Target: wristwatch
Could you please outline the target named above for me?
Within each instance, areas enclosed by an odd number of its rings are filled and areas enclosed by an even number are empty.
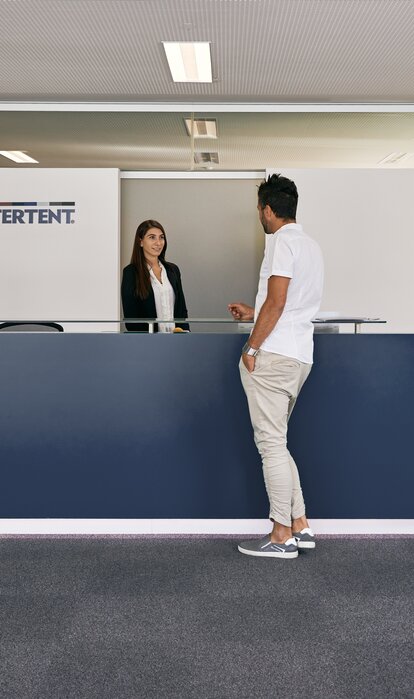
[[[258,354],[259,350],[260,349],[255,349],[248,344],[248,342],[246,342],[242,349],[242,354],[246,354],[246,355],[255,357]]]

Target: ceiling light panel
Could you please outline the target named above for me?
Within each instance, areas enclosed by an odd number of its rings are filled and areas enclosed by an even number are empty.
[[[21,151],[0,151],[0,155],[1,155],[17,163],[37,163],[40,161],[35,160],[25,153]]]
[[[209,42],[163,42],[163,44],[171,74],[174,82],[212,83],[212,78],[211,59]]]
[[[388,155],[384,158],[378,162],[378,165],[390,165],[399,163],[411,157],[412,153],[399,153],[395,152]]]
[[[196,151],[194,154],[194,160],[196,164],[219,164],[218,152],[204,152]]]
[[[194,119],[193,124],[193,134],[194,138],[210,138],[217,139],[217,123],[216,119]],[[184,119],[188,135],[191,136],[191,127],[192,119]]]

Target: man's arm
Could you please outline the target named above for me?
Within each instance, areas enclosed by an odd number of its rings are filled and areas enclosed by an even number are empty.
[[[263,304],[255,324],[254,329],[248,342],[251,347],[258,350],[262,344],[274,328],[283,312],[285,306],[290,278],[274,275],[269,278],[268,283],[267,296]],[[244,354],[242,356],[244,364],[250,372],[254,370],[255,357]]]
[[[290,280],[290,277],[271,276],[268,281],[267,296],[262,306],[249,341],[249,345],[256,349],[258,349],[274,328],[283,312],[286,302],[288,288]]]

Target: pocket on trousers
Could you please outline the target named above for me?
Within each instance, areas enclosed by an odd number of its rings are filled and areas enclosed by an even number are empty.
[[[280,359],[272,359],[271,366],[276,369],[277,368],[281,370],[285,369],[289,371],[296,370],[300,370],[302,364],[297,360],[290,358],[281,357]]]

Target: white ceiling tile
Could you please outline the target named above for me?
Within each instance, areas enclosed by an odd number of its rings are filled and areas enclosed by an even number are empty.
[[[0,150],[26,150],[45,167],[119,167],[123,169],[188,169],[191,163],[190,140],[185,130],[182,113],[110,113],[110,102],[157,102],[228,103],[327,102],[372,103],[381,102],[414,103],[414,0],[17,0],[0,2],[0,101],[107,101],[108,113],[0,112]],[[409,113],[315,113],[248,114],[226,113],[202,115],[218,119],[219,169],[258,170],[275,161],[285,167],[373,167],[390,152],[414,152],[414,115]],[[211,41],[213,84],[185,84],[172,82],[161,41]],[[197,150],[210,150],[210,142],[197,139]],[[412,168],[413,159],[403,164]]]

